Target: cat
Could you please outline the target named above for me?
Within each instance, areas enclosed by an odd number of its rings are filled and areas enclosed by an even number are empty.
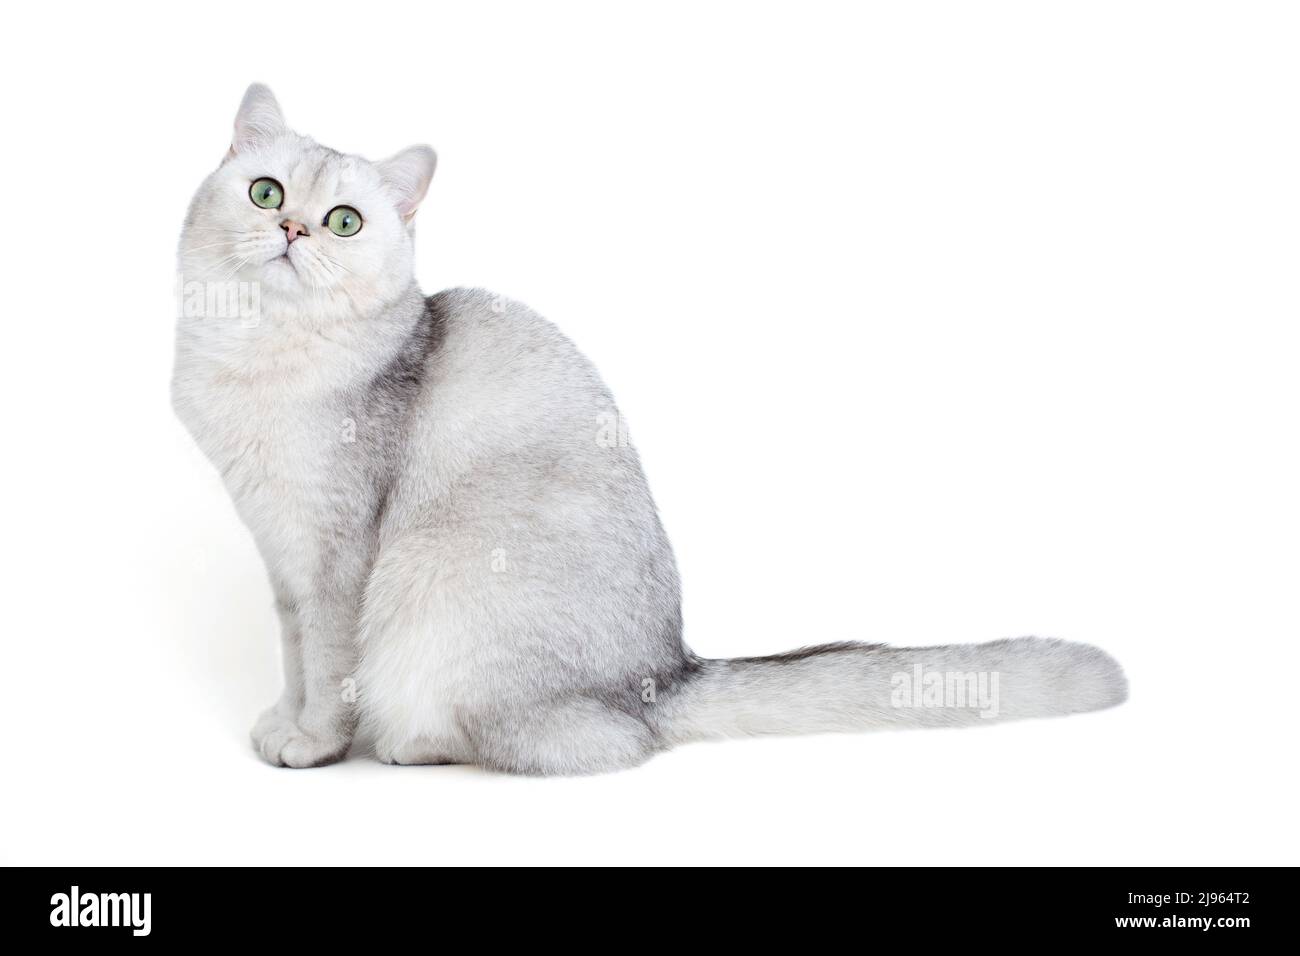
[[[585,774],[631,767],[677,743],[712,738],[955,725],[1101,709],[1125,700],[1127,683],[1116,661],[1092,646],[1038,637],[910,650],[859,643],[825,644],[769,657],[704,660],[684,646],[676,563],[615,401],[592,366],[555,327],[521,304],[478,290],[454,289],[425,297],[413,277],[413,225],[437,164],[432,148],[415,145],[380,163],[336,152],[290,130],[270,89],[254,83],[238,107],[230,151],[199,188],[185,218],[178,258],[185,289],[255,289],[255,309],[213,309],[211,295],[179,315],[172,392],[175,412],[219,472],[268,569],[282,628],[284,691],[252,728],[253,748],[270,765],[317,767],[345,758],[356,734],[370,738],[376,758],[391,764],[470,764],[519,774]],[[997,700],[988,708],[989,674]]]

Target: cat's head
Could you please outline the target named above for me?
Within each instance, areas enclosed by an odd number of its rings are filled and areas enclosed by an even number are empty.
[[[392,300],[410,286],[413,275],[413,219],[433,176],[437,156],[429,146],[413,146],[379,163],[333,151],[289,129],[270,89],[256,83],[247,90],[237,114],[230,149],[220,166],[203,183],[190,206],[181,240],[180,265],[184,280],[204,283],[257,282],[264,305],[273,304],[305,315],[366,311]]]

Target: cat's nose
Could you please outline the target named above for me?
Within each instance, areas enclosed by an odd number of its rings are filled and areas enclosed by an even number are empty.
[[[307,236],[309,234],[305,226],[295,221],[286,219],[281,223],[281,227],[286,233],[288,242],[291,243],[300,236]]]

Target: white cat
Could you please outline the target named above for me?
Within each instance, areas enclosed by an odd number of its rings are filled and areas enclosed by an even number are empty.
[[[379,760],[397,763],[471,763],[524,774],[588,773],[633,766],[674,743],[713,737],[950,725],[1098,709],[1124,700],[1127,683],[1114,660],[1090,646],[1032,638],[915,650],[856,644],[823,645],[769,658],[700,660],[682,644],[677,568],[637,458],[608,391],[593,368],[553,326],[523,306],[481,291],[453,290],[425,298],[413,279],[413,220],[434,173],[435,153],[419,145],[378,164],[335,152],[289,130],[269,89],[254,84],[239,107],[230,153],[198,190],[185,221],[179,252],[183,295],[173,388],[175,410],[221,474],[267,565],[283,625],[285,691],[251,731],[257,752],[274,765],[309,768],[343,758],[361,721],[368,725]],[[228,292],[247,307],[231,310]]]

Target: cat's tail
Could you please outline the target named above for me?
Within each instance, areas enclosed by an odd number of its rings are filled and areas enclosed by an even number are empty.
[[[667,743],[726,737],[861,731],[870,729],[975,725],[992,721],[1061,715],[1103,709],[1125,701],[1128,683],[1118,663],[1103,651],[1086,644],[1030,637],[978,644],[907,648],[849,643],[816,646],[769,657],[705,660],[659,702],[660,731]]]

